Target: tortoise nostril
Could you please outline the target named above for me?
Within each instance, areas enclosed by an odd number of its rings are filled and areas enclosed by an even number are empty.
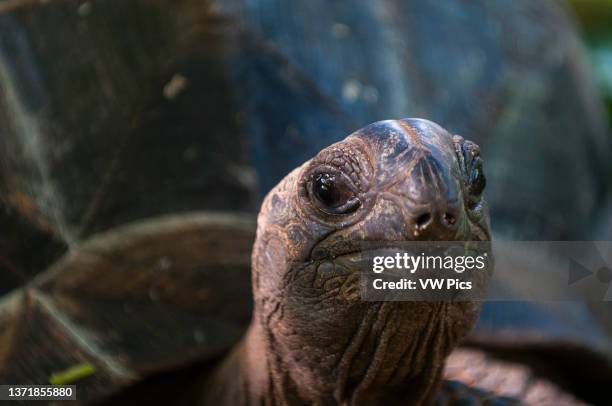
[[[431,214],[429,213],[425,213],[421,215],[415,220],[415,225],[419,228],[423,229],[424,228],[431,222]]]
[[[454,215],[448,212],[443,215],[443,219],[444,223],[450,225],[454,225],[456,221],[456,219]]]

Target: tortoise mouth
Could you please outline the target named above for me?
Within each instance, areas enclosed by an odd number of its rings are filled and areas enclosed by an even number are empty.
[[[412,251],[413,246],[406,250],[410,243],[414,243],[416,248],[416,244],[425,244],[444,241],[449,242],[458,242],[467,241],[480,242],[487,241],[486,237],[477,233],[472,233],[469,238],[465,238],[461,235],[457,235],[456,238],[443,240],[439,239],[425,240],[352,240],[344,239],[337,241],[332,241],[324,240],[314,246],[309,256],[308,260],[315,262],[345,258],[359,255],[381,249],[381,247],[388,248],[395,248],[400,247],[405,251]]]
[[[332,260],[338,257],[360,253],[363,249],[363,245],[366,241],[358,240],[353,240],[345,239],[330,241],[328,237],[313,246],[308,259],[316,262],[328,260]]]
[[[403,259],[406,254],[411,257],[418,257],[428,252],[440,253],[440,247],[434,243],[483,242],[489,239],[479,233],[471,233],[468,239],[462,233],[458,233],[454,239],[444,240],[385,240],[381,241],[365,240],[353,240],[337,238],[330,240],[330,236],[314,246],[307,262],[314,263],[317,269],[327,269],[325,263],[333,264],[334,274],[347,276],[359,273],[371,274],[374,269],[375,259],[394,257],[400,255]]]

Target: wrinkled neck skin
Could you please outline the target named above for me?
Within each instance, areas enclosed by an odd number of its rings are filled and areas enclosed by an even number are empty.
[[[449,354],[445,349],[443,330],[431,322],[429,328],[416,333],[422,338],[413,340],[402,338],[398,327],[389,326],[393,311],[402,311],[388,303],[372,309],[355,334],[340,345],[337,338],[320,336],[321,346],[314,347],[288,336],[280,339],[259,323],[254,323],[237,351],[241,354],[235,360],[241,385],[240,395],[234,399],[243,404],[299,405],[304,404],[328,405],[332,404],[351,405],[369,405],[397,403],[408,405],[432,404],[442,375],[443,360]],[[432,321],[438,312],[445,312],[442,304],[431,317]]]
[[[254,319],[245,337],[217,371],[212,381],[205,385],[213,391],[204,404],[219,405],[300,405],[304,404],[327,405],[383,405],[388,404],[425,405],[433,403],[441,380],[444,359],[448,356],[458,338],[451,333],[452,328],[441,321],[449,319],[448,312],[456,311],[444,303],[432,304],[381,303],[369,308],[363,320],[357,323],[346,322],[356,329],[349,336],[323,331],[307,340],[301,338],[302,331],[293,336],[289,331],[279,334],[280,326],[265,320],[271,316],[259,310],[255,310]],[[466,320],[463,330],[468,330],[472,321]],[[468,313],[476,314],[477,310],[468,308]]]

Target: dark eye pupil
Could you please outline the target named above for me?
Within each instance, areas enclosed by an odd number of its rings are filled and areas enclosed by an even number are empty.
[[[315,182],[315,192],[319,200],[327,206],[332,207],[337,206],[341,204],[341,194],[336,186],[335,176],[328,174],[321,174],[316,177]]]
[[[345,178],[343,174],[340,174],[320,172],[312,175],[311,180],[308,185],[309,194],[316,207],[321,211],[329,215],[345,215],[354,212],[360,207],[361,203],[349,180]]]

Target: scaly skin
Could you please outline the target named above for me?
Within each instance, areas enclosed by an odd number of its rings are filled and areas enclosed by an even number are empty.
[[[439,386],[445,358],[473,326],[480,307],[473,302],[362,302],[357,293],[358,273],[344,270],[342,259],[354,255],[356,241],[460,240],[486,240],[490,238],[486,204],[481,197],[484,180],[477,146],[426,120],[407,119],[374,123],[326,149],[287,176],[265,199],[258,220],[257,236],[252,259],[255,308],[251,325],[245,337],[207,382],[203,401],[207,404],[319,404],[367,405],[395,403],[426,404],[432,403]]]

